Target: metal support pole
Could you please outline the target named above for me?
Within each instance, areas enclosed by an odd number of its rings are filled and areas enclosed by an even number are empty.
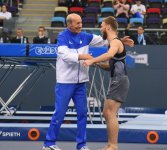
[[[25,86],[28,82],[29,79],[34,75],[37,70],[37,68],[35,68],[25,79],[15,91],[10,97],[0,110],[0,112],[4,110],[9,104],[9,102],[10,104],[13,100]]]

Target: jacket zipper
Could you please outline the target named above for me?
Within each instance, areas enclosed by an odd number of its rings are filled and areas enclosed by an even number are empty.
[[[79,82],[79,78],[80,66],[80,60],[79,60],[78,73],[78,84]],[[76,48],[77,53],[78,55],[78,50]]]

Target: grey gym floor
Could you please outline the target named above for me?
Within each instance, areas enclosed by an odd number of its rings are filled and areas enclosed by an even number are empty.
[[[42,148],[43,142],[39,142],[23,141],[24,142],[18,141],[0,141],[0,150],[42,150]],[[147,144],[136,144],[122,143],[120,144],[119,145],[119,150],[167,150],[167,145],[161,144],[163,145]],[[75,142],[57,142],[58,146],[62,148],[62,150],[75,150]],[[99,150],[101,148],[106,144],[104,143],[88,142],[87,144],[91,150]]]

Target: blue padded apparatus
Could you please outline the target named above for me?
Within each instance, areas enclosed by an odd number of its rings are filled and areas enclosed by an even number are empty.
[[[0,49],[0,56],[11,57],[25,57],[26,55],[26,44],[1,44]]]
[[[57,56],[57,45],[53,44],[30,44],[29,47],[29,56],[32,57],[49,57],[56,58]]]
[[[101,55],[107,52],[107,47],[90,47],[89,50],[89,54],[90,54],[94,57],[100,56]]]

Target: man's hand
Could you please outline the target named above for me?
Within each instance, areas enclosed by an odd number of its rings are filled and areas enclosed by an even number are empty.
[[[121,42],[122,41],[124,45],[129,45],[127,46],[133,47],[134,45],[134,41],[133,40],[128,37],[130,36],[123,36],[125,37],[121,38]]]
[[[86,66],[87,67],[94,64],[94,63],[93,59],[88,59],[90,60],[86,60],[83,62],[83,66]]]
[[[79,54],[78,60],[79,59],[80,60],[84,60],[94,58],[89,54]]]
[[[105,70],[110,70],[110,68],[109,61],[105,61],[105,62],[96,63],[96,65]]]

